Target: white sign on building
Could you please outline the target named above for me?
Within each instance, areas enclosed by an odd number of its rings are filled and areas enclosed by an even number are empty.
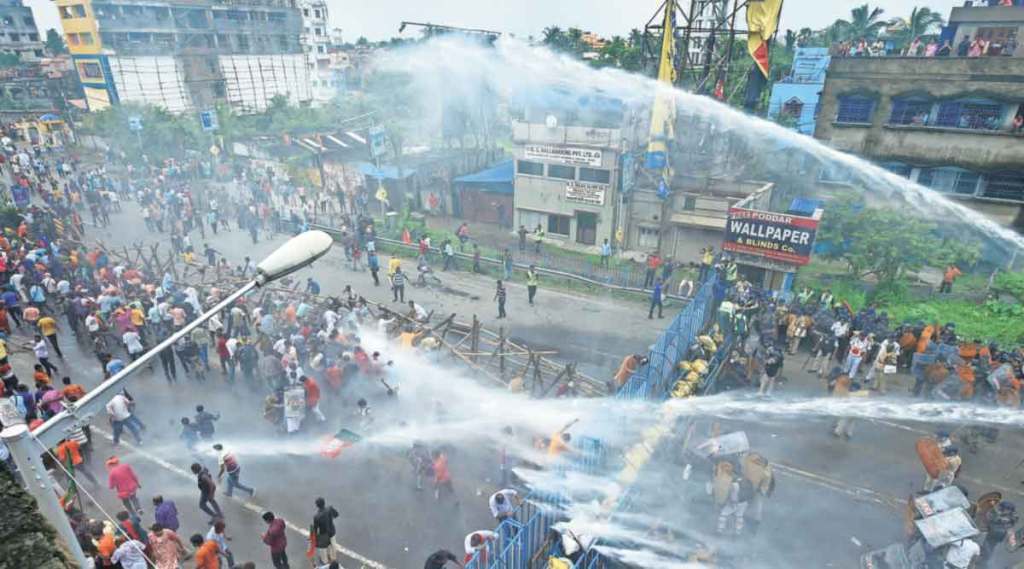
[[[566,183],[566,201],[597,206],[604,206],[606,193],[610,185],[571,180]]]
[[[541,160],[571,165],[576,165],[598,167],[602,165],[602,150],[587,148],[529,144],[524,146],[524,154],[527,159]]]

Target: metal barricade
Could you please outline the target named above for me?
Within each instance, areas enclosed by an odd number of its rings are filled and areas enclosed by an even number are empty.
[[[685,355],[689,347],[705,327],[713,314],[716,294],[717,276],[713,274],[700,287],[690,303],[680,312],[658,338],[650,351],[648,364],[631,376],[617,393],[617,397],[629,399],[650,399],[661,400],[667,397],[677,376],[676,365]]]
[[[691,301],[659,336],[648,356],[649,363],[632,375],[616,394],[618,398],[634,400],[663,400],[667,398],[677,377],[677,365],[713,316],[718,295],[716,274],[711,276],[701,286]],[[532,491],[516,513],[516,520],[505,520],[496,530],[498,538],[477,554],[466,565],[466,569],[537,569],[547,560],[537,553],[553,524],[564,518],[564,506],[571,500],[563,494],[539,491]],[[575,444],[578,451],[572,458],[556,467],[560,472],[575,471],[590,474],[599,474],[606,466],[607,450],[602,441],[592,437],[580,437]],[[573,566],[577,569],[600,569],[605,566],[605,561],[597,550],[590,547]],[[628,511],[632,504],[631,494],[628,488],[619,503],[620,511]],[[729,349],[726,341],[712,362],[712,369],[717,371],[724,353]],[[536,555],[538,563],[536,568],[532,565]]]

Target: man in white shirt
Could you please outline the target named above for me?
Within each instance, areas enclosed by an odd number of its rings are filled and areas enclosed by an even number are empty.
[[[854,331],[853,335],[850,340],[845,370],[851,380],[855,379],[857,373],[864,356],[869,346],[868,340],[858,331]]]
[[[428,314],[426,310],[420,305],[411,300],[410,300],[408,304],[413,313],[414,319],[419,322],[426,322],[428,318]]]
[[[478,530],[467,535],[464,541],[464,547],[467,556],[473,556],[479,551],[484,550],[490,542],[494,542],[497,538],[497,533],[487,530]]]
[[[113,429],[113,441],[115,446],[120,443],[120,437],[125,427],[132,433],[138,445],[142,446],[141,432],[145,427],[139,419],[135,417],[131,410],[132,401],[122,392],[116,395],[110,400],[106,406],[106,410],[109,416]]]
[[[516,509],[520,503],[518,492],[513,489],[503,489],[493,494],[489,500],[489,506],[492,513],[498,523],[513,516]]]
[[[33,350],[40,365],[42,365],[48,375],[51,377],[58,373],[58,369],[49,360],[49,354],[47,345],[42,336],[37,334],[34,341]]]
[[[89,332],[94,334],[100,331],[100,324],[99,320],[94,313],[90,313],[85,320],[85,324]]]
[[[334,330],[340,316],[334,311],[329,309],[323,313],[322,317],[324,321],[325,325],[325,329],[329,331]]]
[[[134,361],[140,357],[144,350],[144,348],[139,335],[135,330],[128,330],[123,334],[122,339],[132,361]]]
[[[113,553],[111,560],[115,564],[119,563],[123,569],[148,569],[148,564],[143,552],[147,546],[136,540],[129,540],[122,543]]]

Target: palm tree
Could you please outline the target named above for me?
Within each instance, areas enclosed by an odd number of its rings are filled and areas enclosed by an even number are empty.
[[[628,42],[631,47],[642,47],[644,40],[644,32],[636,28],[630,30],[628,38]]]
[[[544,28],[542,43],[554,49],[559,49],[565,46],[566,42],[565,34],[558,26],[552,26]]]
[[[814,41],[815,33],[810,27],[801,28],[797,34],[797,47],[810,47]]]
[[[568,29],[566,33],[567,45],[566,47],[571,51],[577,53],[582,53],[584,50],[584,46],[582,41],[583,31],[578,28],[573,27]]]
[[[926,7],[915,7],[912,11],[909,18],[894,18],[887,23],[893,31],[894,40],[901,49],[909,45],[914,39],[932,34],[943,22],[942,15]]]
[[[833,25],[841,38],[845,40],[857,40],[862,39],[871,40],[875,39],[881,30],[888,24],[880,19],[885,10],[878,7],[871,9],[867,3],[851,9],[851,20],[838,19]]]
[[[793,53],[797,43],[797,33],[790,29],[787,29],[785,33],[784,40],[785,52],[789,53]]]

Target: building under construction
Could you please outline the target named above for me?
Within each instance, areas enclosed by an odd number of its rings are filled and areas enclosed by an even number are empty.
[[[141,2],[137,0],[56,0],[64,33],[91,110],[100,110],[111,105],[130,102],[156,105],[176,113],[209,109],[219,102],[228,104],[236,113],[253,113],[265,110],[272,98],[280,94],[295,104],[312,100],[311,74],[299,39],[303,30],[303,16],[293,0],[176,0],[168,2]]]

